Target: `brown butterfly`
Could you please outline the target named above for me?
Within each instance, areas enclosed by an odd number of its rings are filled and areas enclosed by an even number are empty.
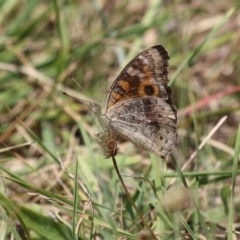
[[[168,85],[168,65],[169,55],[163,46],[159,45],[150,48],[142,52],[129,62],[113,83],[102,105],[94,104],[91,106],[104,130],[103,132],[97,134],[98,142],[102,148],[105,156],[108,157],[116,155],[117,151],[117,140],[118,136],[131,141],[140,148],[154,153],[164,159],[172,150],[176,138],[177,116],[177,110],[171,99],[171,89]]]

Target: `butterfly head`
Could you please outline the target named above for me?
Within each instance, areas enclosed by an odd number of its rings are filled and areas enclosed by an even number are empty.
[[[90,106],[94,114],[98,117],[101,113],[101,106],[99,104],[92,102],[90,102]]]

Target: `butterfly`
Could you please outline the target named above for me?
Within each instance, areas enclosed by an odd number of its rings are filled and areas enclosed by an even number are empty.
[[[164,158],[172,151],[176,137],[177,121],[177,110],[171,99],[171,89],[168,85],[168,61],[170,58],[167,52],[163,46],[157,45],[143,51],[134,58],[127,64],[113,83],[108,92],[102,105],[94,103],[92,106],[93,111],[97,117],[103,129],[103,132],[97,133],[96,136],[106,158],[108,158],[117,154],[117,140],[119,136],[130,141],[140,148],[151,152],[162,158]]]

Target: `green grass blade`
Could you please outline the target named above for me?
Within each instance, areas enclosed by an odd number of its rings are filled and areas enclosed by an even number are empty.
[[[234,206],[234,198],[235,194],[236,180],[238,169],[238,164],[240,153],[240,123],[238,129],[238,130],[236,138],[235,147],[235,151],[233,164],[232,171],[232,183],[231,194],[229,204],[229,212],[228,231],[228,240],[232,240],[233,238],[233,230],[234,230],[233,226],[235,209]]]
[[[234,12],[234,8],[232,8],[228,10],[228,11],[218,24],[214,27],[206,37],[201,43],[198,47],[195,48],[193,52],[188,55],[189,56],[185,58],[182,63],[174,74],[172,78],[169,83],[169,85],[173,85],[181,71],[189,64],[193,61],[193,60],[206,44],[210,39],[212,39],[217,32],[226,22],[232,15]]]
[[[76,240],[77,239],[76,232],[77,217],[78,195],[78,161],[76,157],[75,161],[76,165],[75,166],[74,183],[74,198],[73,207],[74,205],[73,213],[72,230],[72,240]]]

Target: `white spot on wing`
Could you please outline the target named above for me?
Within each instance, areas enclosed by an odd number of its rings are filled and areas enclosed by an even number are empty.
[[[134,68],[131,66],[127,69],[127,73],[132,76],[135,76],[139,74],[139,70]]]
[[[139,57],[142,61],[144,64],[148,65],[149,63],[148,59],[142,55],[139,55]]]

